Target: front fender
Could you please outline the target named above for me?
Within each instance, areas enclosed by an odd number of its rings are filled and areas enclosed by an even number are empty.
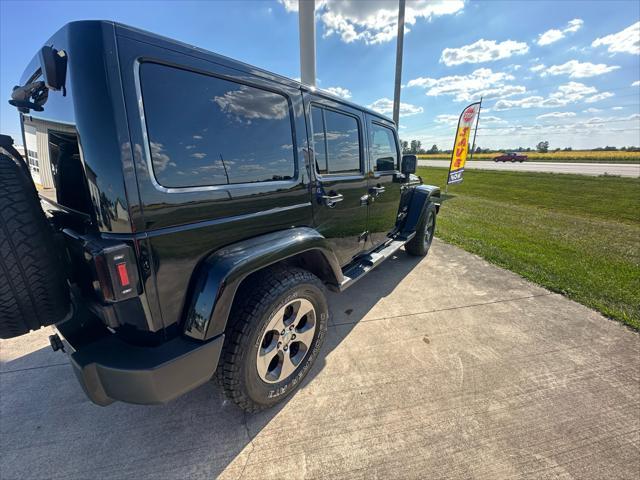
[[[402,236],[407,236],[415,232],[418,222],[427,203],[432,202],[439,205],[441,201],[441,193],[439,187],[430,185],[421,185],[414,187],[409,206],[402,230]]]
[[[319,252],[324,257],[335,277],[336,283],[342,280],[342,273],[335,255],[329,247],[325,238],[312,228],[300,227],[259,236],[230,245],[214,252],[199,265],[192,283],[191,300],[188,305],[184,327],[184,334],[200,340],[207,340],[224,332],[231,307],[239,284],[250,274],[278,262],[302,253],[314,250]]]

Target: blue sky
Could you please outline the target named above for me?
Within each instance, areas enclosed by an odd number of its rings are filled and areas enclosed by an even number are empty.
[[[425,146],[449,148],[459,112],[468,103],[482,94],[486,95],[477,142],[481,147],[532,147],[541,140],[548,140],[552,147],[590,148],[607,145],[640,145],[640,3],[636,1],[499,2],[408,0],[400,130],[402,139],[420,139]],[[30,58],[54,31],[69,21],[83,19],[111,19],[167,36],[294,78],[299,77],[297,0],[267,1],[164,2],[16,1],[0,1],[0,129],[19,140],[17,112],[5,102]],[[317,64],[318,86],[348,97],[353,102],[374,107],[389,115],[393,91],[397,0],[339,2],[331,0],[317,0]]]

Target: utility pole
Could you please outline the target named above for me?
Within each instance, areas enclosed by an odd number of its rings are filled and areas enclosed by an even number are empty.
[[[315,56],[316,52],[315,29],[315,0],[298,0],[299,10],[299,25],[300,49],[301,83],[316,87],[316,60]]]
[[[397,39],[396,65],[395,74],[394,100],[393,111],[393,120],[397,127],[399,127],[400,99],[401,89],[402,66],[403,56],[404,19],[405,15],[405,0],[399,0],[398,26]],[[303,0],[299,1],[303,4]]]

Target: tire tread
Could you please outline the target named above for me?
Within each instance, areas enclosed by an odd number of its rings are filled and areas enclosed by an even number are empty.
[[[60,261],[52,247],[54,243],[53,235],[42,210],[35,186],[13,159],[5,155],[0,156],[0,338],[11,338],[56,322],[65,317],[69,310],[70,304],[67,284],[62,272]]]

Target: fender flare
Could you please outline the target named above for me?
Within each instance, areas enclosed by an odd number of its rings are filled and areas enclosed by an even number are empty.
[[[409,207],[402,231],[402,235],[405,237],[415,232],[416,227],[425,208],[429,202],[434,202],[439,209],[441,201],[441,192],[439,187],[430,185],[419,185],[414,188],[412,196],[409,202]]]
[[[310,251],[314,251],[320,254],[329,267],[332,283],[339,284],[342,280],[342,271],[335,255],[328,245],[327,240],[313,228],[299,227],[263,235],[229,245],[214,252],[202,261],[195,273],[190,294],[190,301],[187,305],[184,327],[184,334],[197,340],[207,340],[224,333],[232,304],[237,290],[241,282],[250,274],[286,259]]]

